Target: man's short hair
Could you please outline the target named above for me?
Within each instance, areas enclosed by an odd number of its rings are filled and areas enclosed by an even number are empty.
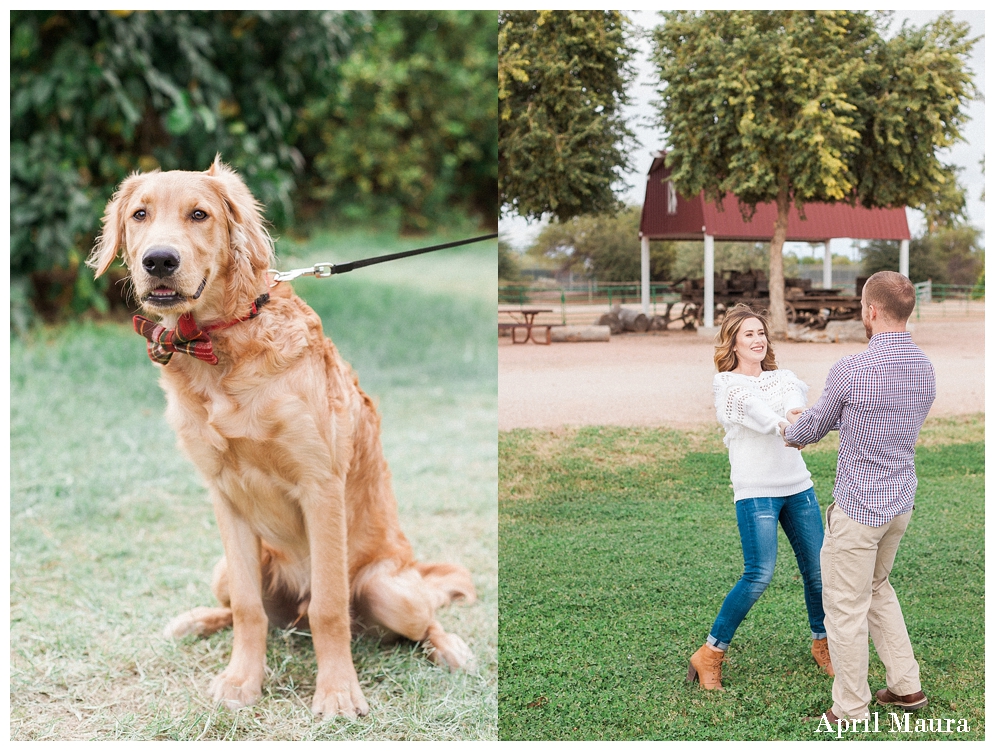
[[[868,304],[873,304],[883,313],[884,317],[898,323],[905,323],[915,307],[916,299],[915,287],[907,277],[897,272],[889,271],[879,271],[868,278],[863,287],[863,293]]]

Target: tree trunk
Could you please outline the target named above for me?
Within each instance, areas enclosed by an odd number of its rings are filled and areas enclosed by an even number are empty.
[[[782,187],[776,199],[777,213],[770,250],[769,273],[770,318],[772,339],[782,341],[786,339],[788,326],[785,305],[783,258],[783,246],[786,238],[790,205],[790,197],[787,187]]]

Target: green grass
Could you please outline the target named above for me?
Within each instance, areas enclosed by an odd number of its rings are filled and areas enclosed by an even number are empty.
[[[797,567],[782,531],[774,580],[738,630],[723,671],[724,692],[705,692],[685,682],[688,659],[704,640],[725,595],[742,572],[742,556],[729,482],[727,457],[717,429],[687,432],[659,429],[587,428],[555,431],[519,430],[499,434],[500,623],[499,722],[501,740],[685,739],[808,740],[823,738],[802,718],[819,715],[831,706],[831,678],[820,673],[809,653],[810,637]],[[900,598],[930,704],[919,717],[968,719],[969,734],[907,734],[905,738],[984,738],[984,416],[926,422],[917,456],[919,483],[916,513],[900,548],[892,579]],[[830,503],[836,456],[832,442],[804,451],[823,510]],[[872,691],[885,686],[884,668],[871,649],[870,680]],[[884,730],[860,738],[902,739]]]
[[[322,315],[325,328],[382,411],[384,449],[391,467],[403,527],[420,559],[458,561],[472,572],[480,602],[439,611],[444,627],[466,638],[478,661],[477,672],[450,674],[432,665],[413,644],[382,645],[366,638],[353,641],[355,664],[372,712],[365,720],[314,722],[309,711],[317,667],[308,635],[270,631],[264,698],[254,707],[236,712],[215,709],[205,694],[211,678],[225,666],[231,650],[231,631],[175,643],[160,636],[167,619],[193,606],[213,604],[208,580],[222,548],[206,492],[162,417],[165,401],[142,341],[126,323],[75,324],[43,330],[11,344],[10,721],[12,739],[218,740],[223,739],[495,739],[497,734],[496,345],[493,317],[496,290],[495,242],[395,262],[395,270],[362,269],[338,278],[296,281],[294,287]],[[363,257],[457,238],[402,239],[356,234],[322,237],[306,246],[282,243],[280,268]]]

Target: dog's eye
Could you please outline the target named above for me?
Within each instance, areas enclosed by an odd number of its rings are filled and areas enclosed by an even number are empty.
[[[202,210],[197,209],[192,212],[191,217],[194,221],[202,221],[208,218],[208,215]]]
[[[133,218],[138,221],[143,221],[146,217],[146,212],[144,209],[140,209],[133,213]]]

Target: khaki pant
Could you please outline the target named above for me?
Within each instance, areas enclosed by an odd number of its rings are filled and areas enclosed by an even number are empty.
[[[867,526],[851,520],[834,502],[827,510],[825,535],[821,555],[825,620],[829,649],[835,673],[832,712],[839,718],[866,719],[871,695],[868,683],[868,632],[886,669],[887,688],[897,695],[907,695],[920,691],[919,666],[915,659],[899,603],[889,578],[899,544],[912,516],[911,510],[878,527]]]

